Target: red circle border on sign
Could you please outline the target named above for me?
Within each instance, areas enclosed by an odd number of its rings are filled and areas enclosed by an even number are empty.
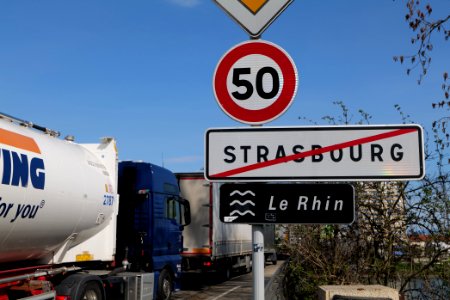
[[[286,111],[294,99],[297,89],[297,71],[294,63],[287,53],[281,48],[269,42],[268,41],[250,41],[239,44],[227,52],[220,61],[215,71],[213,84],[216,99],[219,105],[226,114],[238,121],[249,124],[260,124],[268,122],[278,117]],[[252,55],[257,54],[267,56],[276,62],[279,66],[282,72],[284,80],[282,90],[279,96],[271,106],[258,110],[251,110],[243,108],[235,103],[229,94],[227,86],[227,80],[228,74],[232,66],[240,59],[248,55]]]

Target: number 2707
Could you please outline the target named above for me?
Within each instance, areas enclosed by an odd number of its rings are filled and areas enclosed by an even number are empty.
[[[104,195],[104,199],[103,204],[105,206],[112,206],[114,203],[114,196],[110,195]]]

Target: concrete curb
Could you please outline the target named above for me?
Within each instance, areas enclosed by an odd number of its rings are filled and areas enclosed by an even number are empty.
[[[268,300],[285,300],[283,289],[284,273],[285,270],[287,266],[288,260],[286,260],[277,270],[273,275],[265,287],[265,299]]]

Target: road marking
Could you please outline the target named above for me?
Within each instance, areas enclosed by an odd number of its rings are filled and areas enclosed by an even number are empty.
[[[218,296],[212,299],[209,300],[215,300],[219,299],[224,296],[232,292],[237,289],[243,287],[241,286],[237,286],[233,288],[226,292],[225,292]]]
[[[379,134],[362,138],[357,139],[333,145],[328,146],[314,150],[307,151],[287,156],[250,165],[211,175],[211,178],[218,177],[227,177],[240,174],[246,172],[287,162],[302,158],[308,157],[325,153],[354,146],[361,144],[364,144],[384,139],[386,139],[410,133],[417,132],[419,129],[414,128],[412,129],[400,129]]]

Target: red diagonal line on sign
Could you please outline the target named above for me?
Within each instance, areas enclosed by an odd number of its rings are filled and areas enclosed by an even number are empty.
[[[211,175],[211,178],[218,177],[222,178],[231,176],[258,169],[292,161],[297,159],[304,158],[329,152],[350,147],[357,145],[364,144],[380,140],[394,137],[418,131],[418,129],[414,128],[408,128],[406,129],[400,129],[388,132],[366,137],[353,140],[313,150],[302,152],[287,156],[254,164]]]

